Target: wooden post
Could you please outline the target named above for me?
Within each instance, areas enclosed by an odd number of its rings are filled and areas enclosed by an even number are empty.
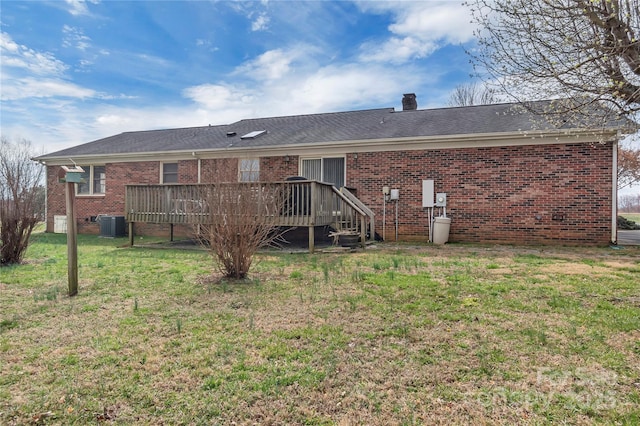
[[[314,226],[310,226],[308,227],[309,239],[309,253],[313,254],[314,252],[314,243],[315,239],[314,230]]]
[[[310,185],[309,196],[310,194],[310,207],[309,205],[310,213],[309,211],[310,216],[309,235],[309,253],[314,253],[315,245],[314,247],[315,239],[314,231],[316,220],[316,202],[317,190],[315,182],[311,182]]]
[[[67,240],[68,262],[68,296],[76,296],[78,292],[78,278],[77,255],[77,231],[75,209],[75,183],[71,182],[66,182],[66,200],[67,222]]]
[[[134,243],[134,222],[129,222],[129,246],[132,247],[133,247]]]

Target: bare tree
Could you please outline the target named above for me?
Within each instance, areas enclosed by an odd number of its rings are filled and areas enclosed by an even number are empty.
[[[584,126],[599,127],[613,118],[633,118],[640,109],[640,9],[636,0],[469,0],[465,3],[471,8],[474,21],[479,25],[477,49],[471,52],[474,67],[480,76],[498,86],[502,92],[526,105],[530,101],[546,99],[569,99],[569,102],[555,102],[552,112],[542,111],[566,120],[567,116]],[[607,113],[593,116],[594,105],[605,106]]]
[[[640,149],[637,148],[627,147],[620,145],[618,151],[618,168],[617,173],[618,189],[623,189],[636,183],[640,182]]]
[[[635,195],[624,195],[619,198],[619,208],[621,213],[640,213],[640,194]]]
[[[36,224],[43,219],[42,202],[42,187],[43,167],[31,160],[33,152],[29,141],[23,140],[13,143],[4,137],[0,137],[0,267],[21,262],[28,245],[31,234]]]
[[[475,82],[456,86],[454,90],[451,94],[448,102],[449,106],[463,106],[484,105],[498,102],[498,100],[495,89],[486,87]]]
[[[274,217],[280,213],[285,198],[282,184],[257,181],[261,171],[245,169],[240,171],[233,165],[234,161],[219,161],[212,177],[213,183],[202,186],[203,209],[208,215],[208,223],[200,226],[199,235],[211,254],[219,271],[226,277],[237,279],[245,278],[249,271],[255,254],[259,248],[271,244],[281,235],[274,223]],[[249,179],[239,183],[239,179]]]

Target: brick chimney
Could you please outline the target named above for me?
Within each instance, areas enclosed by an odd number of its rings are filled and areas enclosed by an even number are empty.
[[[407,93],[409,94],[404,94],[403,97],[402,101],[403,111],[413,110],[417,110],[417,106],[416,95],[413,93]]]

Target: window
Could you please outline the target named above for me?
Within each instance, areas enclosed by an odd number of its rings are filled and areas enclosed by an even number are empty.
[[[84,171],[81,176],[84,182],[77,185],[77,195],[100,195],[105,194],[106,188],[106,179],[105,166],[81,166]]]
[[[97,193],[104,194],[105,192],[106,175],[105,170],[105,166],[94,166],[92,172],[93,170],[93,175],[92,179],[93,185],[93,193]]]
[[[260,168],[259,159],[241,159],[239,165],[239,182],[254,182],[259,181]]]
[[[162,183],[178,183],[178,163],[162,163]]]
[[[301,165],[301,175],[308,179],[315,180],[332,184],[338,188],[344,186],[345,182],[345,161],[344,157],[324,157],[326,158],[310,159],[303,159]]]

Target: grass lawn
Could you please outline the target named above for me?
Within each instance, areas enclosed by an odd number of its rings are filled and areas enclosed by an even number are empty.
[[[640,424],[640,249],[523,247],[466,245],[424,246],[383,245],[352,253],[289,254],[269,251],[260,255],[248,282],[228,282],[212,277],[212,263],[204,251],[123,247],[127,240],[79,236],[79,295],[66,297],[66,236],[40,233],[35,234],[24,265],[0,269],[0,424],[194,424],[410,425],[415,424]]]
[[[640,224],[640,213],[621,213],[620,216],[622,216],[627,219],[635,222],[639,224]]]

